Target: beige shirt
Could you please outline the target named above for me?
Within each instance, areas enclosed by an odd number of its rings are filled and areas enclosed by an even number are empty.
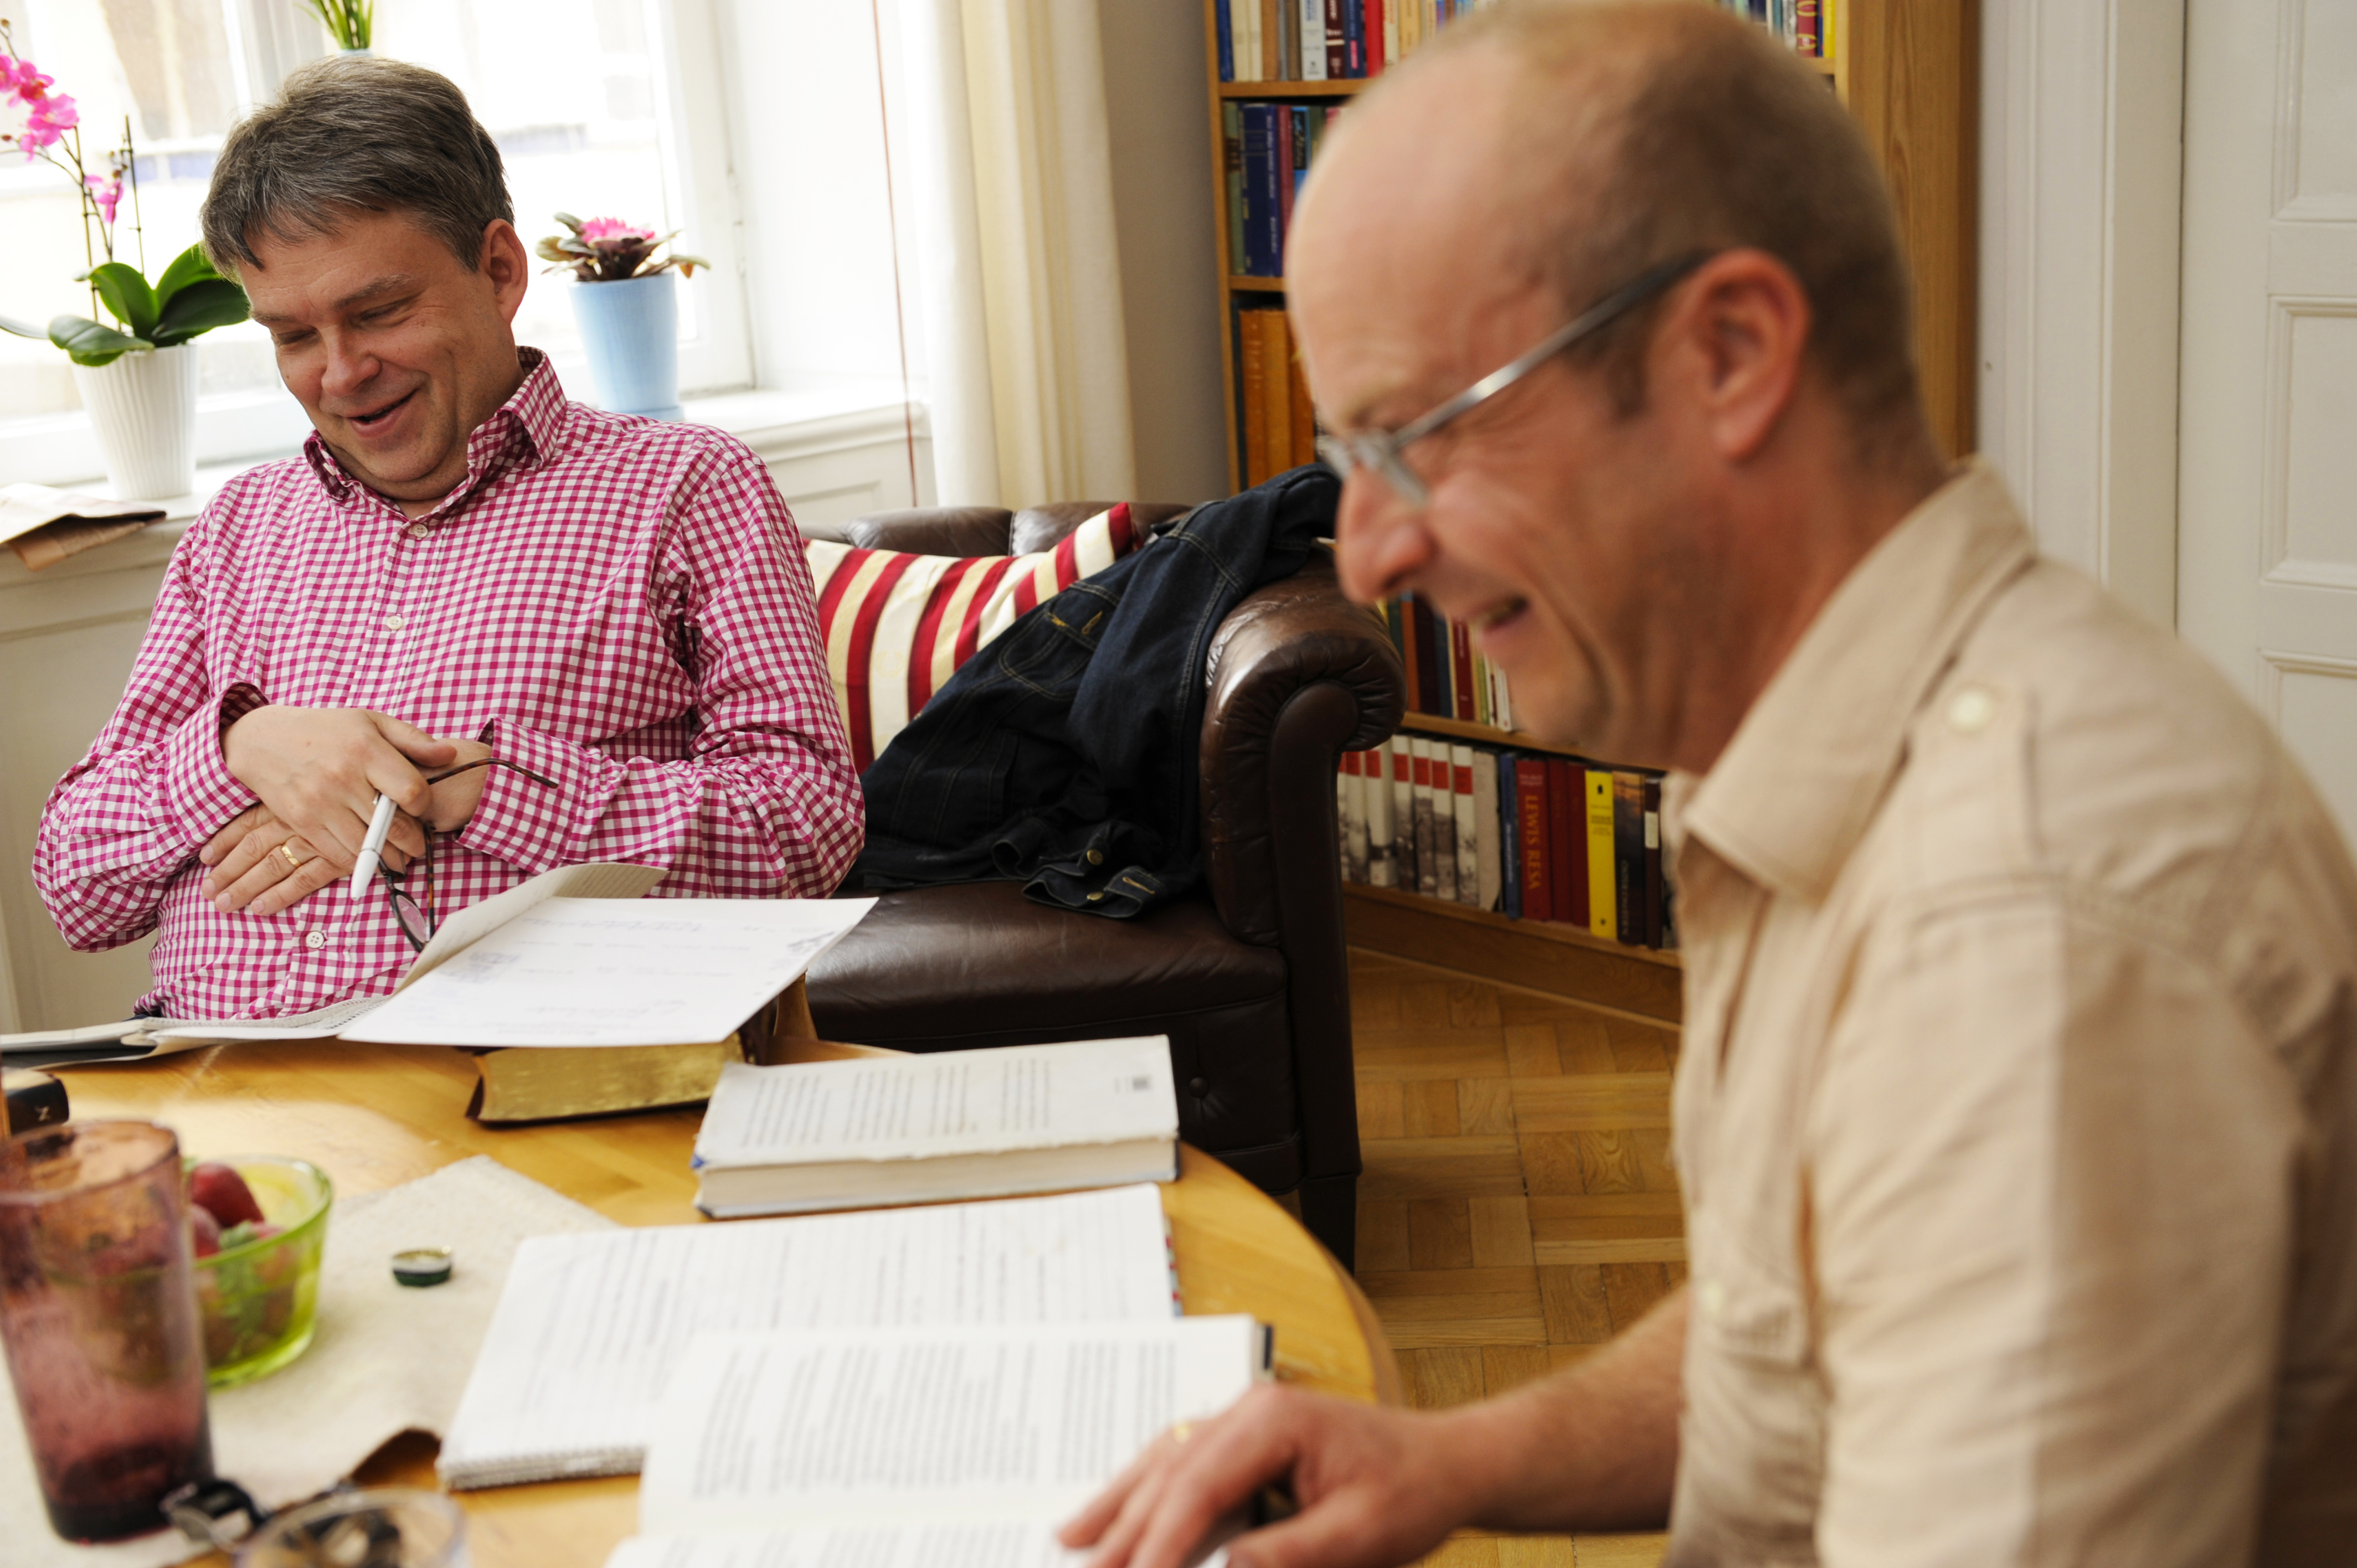
[[[1912,513],[1841,585],[1706,779],[1673,779],[1668,798],[1688,1004],[1674,1120],[1689,1222],[1691,1298],[1672,1564],[2295,1565],[2357,1563],[2357,875],[2330,818],[2271,731],[2201,660],[2070,570],[2041,559],[1996,476],[1973,466]]]

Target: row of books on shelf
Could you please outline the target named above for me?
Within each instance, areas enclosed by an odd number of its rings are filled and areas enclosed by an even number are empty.
[[[1235,312],[1238,335],[1238,377],[1242,389],[1243,448],[1246,486],[1258,484],[1297,467],[1317,461],[1313,404],[1297,357],[1293,349],[1288,320],[1283,308],[1246,308]]]
[[[1339,81],[1372,78],[1407,54],[1448,20],[1499,0],[1214,0],[1220,80],[1224,82]],[[1837,8],[1835,0],[1717,0],[1723,7],[1766,26],[1778,38],[1804,57],[1833,58]]]
[[[1271,278],[1283,276],[1285,244],[1295,199],[1321,143],[1341,106],[1334,104],[1303,104],[1240,101],[1222,105],[1230,273]]]
[[[1221,81],[1286,81],[1358,80],[1379,75],[1387,62],[1398,60],[1450,18],[1497,0],[1214,0]]]
[[[1837,6],[1833,0],[1718,0],[1723,8],[1763,25],[1782,42],[1805,58],[1830,59],[1834,56]]]
[[[1406,673],[1406,707],[1412,712],[1508,730],[1515,728],[1511,695],[1504,675],[1471,646],[1468,627],[1437,615],[1417,596],[1408,595],[1383,603],[1379,609]]]
[[[1342,753],[1338,768],[1337,797],[1342,876],[1347,883],[1393,888],[1521,919],[1557,921],[1632,947],[1675,948],[1674,899],[1663,875],[1659,822],[1661,775],[1569,757],[1402,734],[1373,749]]]

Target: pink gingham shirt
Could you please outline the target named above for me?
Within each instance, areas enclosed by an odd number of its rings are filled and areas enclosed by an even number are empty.
[[[158,930],[146,1008],[186,1018],[277,1017],[389,990],[414,956],[381,892],[357,903],[338,882],[275,916],[218,912],[201,896],[200,845],[257,798],[225,768],[219,738],[226,724],[259,704],[374,708],[440,736],[478,737],[558,788],[494,767],[470,822],[434,847],[437,913],[471,904],[554,866],[598,859],[666,867],[658,896],[825,897],[863,843],[862,800],[818,634],[811,580],[790,514],[758,456],[716,429],[608,414],[567,401],[544,355],[525,349],[523,384],[468,437],[467,478],[427,515],[414,519],[345,474],[315,434],[300,457],[258,467],[224,487],[177,546],[124,699],[92,746],[49,796],[34,854],[35,880],[65,940],[81,950],[109,949]]]

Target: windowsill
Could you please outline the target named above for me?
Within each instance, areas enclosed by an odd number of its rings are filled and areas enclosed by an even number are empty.
[[[791,388],[757,389],[698,395],[683,400],[688,421],[717,428],[737,436],[766,461],[772,462],[869,444],[880,436],[899,439],[911,428],[920,438],[930,435],[924,405],[903,403],[899,381],[884,377],[812,378]],[[0,588],[63,580],[92,574],[158,564],[166,560],[183,532],[223,485],[256,465],[296,455],[294,448],[230,463],[199,466],[191,492],[157,502],[167,512],[163,521],[139,532],[70,558],[38,575],[27,572],[10,552],[0,550]],[[113,488],[101,480],[57,487],[114,499]]]

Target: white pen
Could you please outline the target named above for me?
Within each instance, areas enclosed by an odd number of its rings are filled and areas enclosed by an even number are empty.
[[[380,867],[382,854],[395,812],[394,801],[388,796],[380,792],[376,797],[371,822],[351,877],[350,897],[357,901],[367,895],[369,885]]]

